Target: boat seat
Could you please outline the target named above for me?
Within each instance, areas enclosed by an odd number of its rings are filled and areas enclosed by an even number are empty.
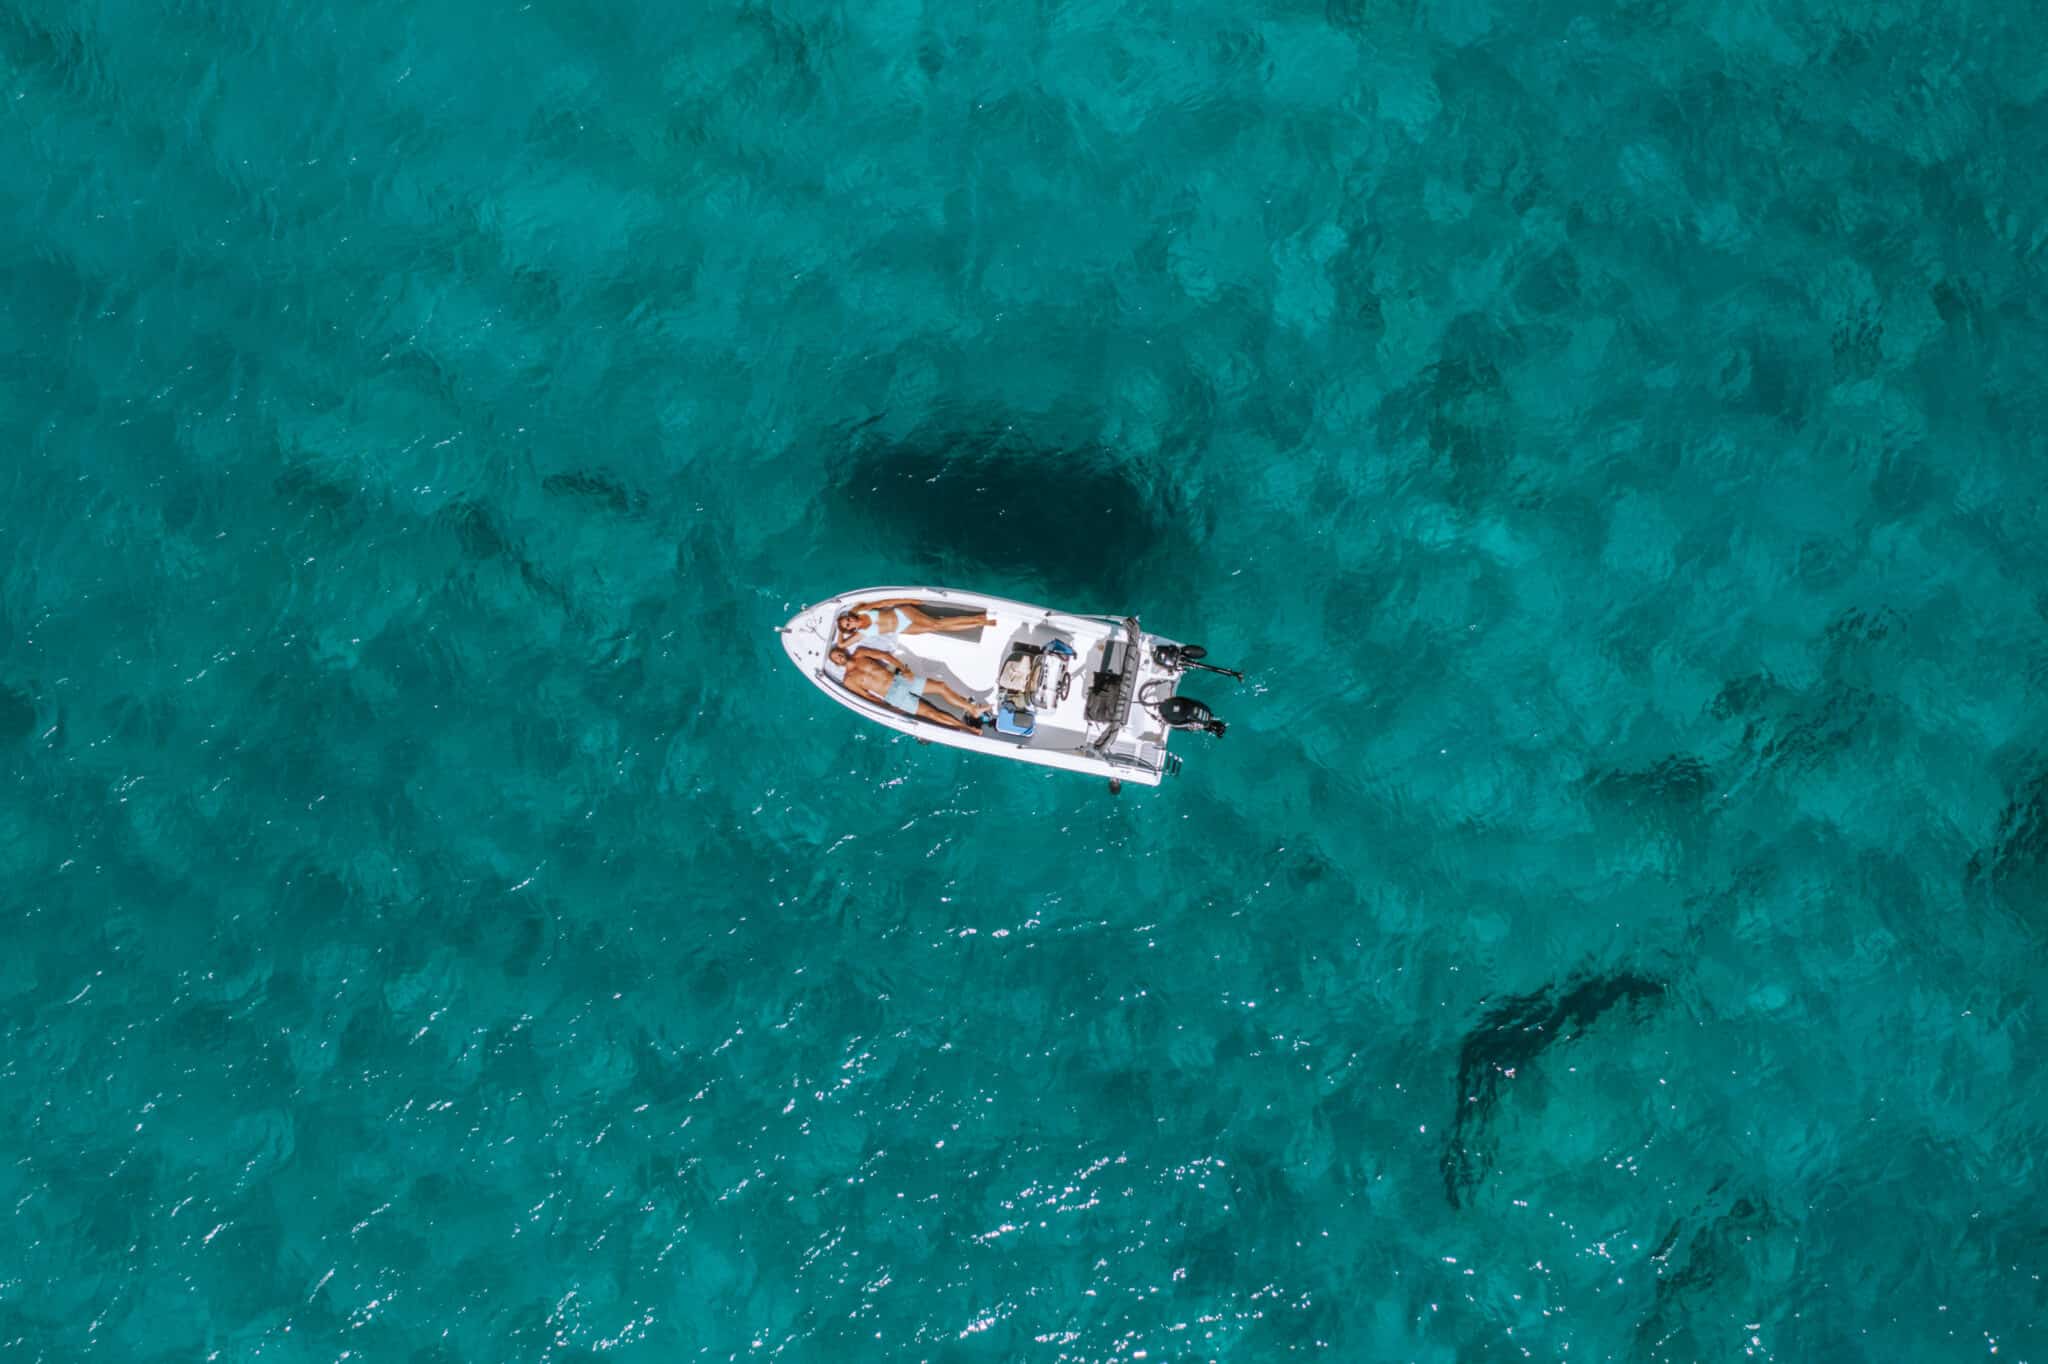
[[[1041,651],[1032,646],[1019,646],[1004,663],[998,675],[998,687],[1005,691],[1025,695],[1033,693],[1038,689],[1043,670]]]

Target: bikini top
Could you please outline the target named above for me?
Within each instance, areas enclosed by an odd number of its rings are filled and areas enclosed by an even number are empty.
[[[898,609],[892,608],[877,608],[869,613],[869,622],[860,632],[857,638],[864,641],[876,639],[897,634],[907,623],[902,613]],[[885,612],[891,623],[884,629],[882,622]]]

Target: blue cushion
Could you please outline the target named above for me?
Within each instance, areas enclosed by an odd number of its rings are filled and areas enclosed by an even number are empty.
[[[1026,712],[1021,715],[1006,703],[997,706],[995,728],[998,733],[1022,737],[1031,735],[1035,729],[1035,720],[1031,713]]]

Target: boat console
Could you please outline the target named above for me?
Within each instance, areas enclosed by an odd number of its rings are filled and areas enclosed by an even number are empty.
[[[1055,638],[1044,644],[1016,643],[1002,665],[997,680],[996,732],[1015,737],[1028,737],[1035,732],[1035,712],[1053,709],[1070,694],[1072,683],[1071,661],[1077,657],[1073,649],[1062,639]]]

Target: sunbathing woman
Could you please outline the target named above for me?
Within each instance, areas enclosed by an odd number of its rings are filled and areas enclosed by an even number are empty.
[[[994,619],[985,612],[947,616],[935,616],[913,599],[903,598],[862,603],[837,617],[838,641],[841,647],[851,648],[858,644],[882,644],[898,636],[931,633],[958,633],[993,625]]]
[[[830,661],[844,668],[843,681],[848,689],[865,698],[886,705],[909,715],[977,735],[993,713],[936,678],[918,677],[900,661],[881,651],[863,646],[850,651],[836,646],[827,654]],[[960,714],[945,710],[925,698],[934,696],[960,709]]]

